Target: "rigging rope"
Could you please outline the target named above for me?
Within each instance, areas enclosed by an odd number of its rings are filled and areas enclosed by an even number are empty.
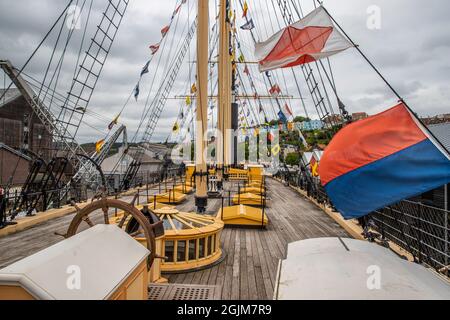
[[[73,1],[74,0],[70,0],[60,15],[57,19],[53,24],[50,29],[35,49],[31,55],[24,64],[20,70],[18,70],[18,73],[14,79],[10,79],[13,81],[11,83],[5,91],[0,97],[0,101],[6,94],[6,93],[11,87],[15,79],[22,74],[23,70],[27,67],[29,63],[46,40],[57,25],[66,12],[68,8],[72,5]]]

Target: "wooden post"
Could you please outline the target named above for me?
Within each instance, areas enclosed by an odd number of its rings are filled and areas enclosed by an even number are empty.
[[[221,199],[221,219],[223,222],[223,217],[224,203],[224,198],[222,194]]]
[[[147,171],[146,174],[146,198],[148,202],[149,192],[149,171]]]
[[[241,194],[240,187],[240,182],[238,182],[238,205],[242,204],[240,203],[241,199],[241,197],[239,196],[241,196],[240,192]]]
[[[119,209],[115,208],[114,216],[117,217],[118,211],[118,210]],[[116,199],[117,201],[118,197],[116,192],[114,195],[114,199]]]
[[[207,201],[207,180],[206,182],[207,167],[206,162],[203,156],[206,145],[204,139],[207,128],[208,96],[208,64],[209,54],[208,50],[209,32],[209,0],[198,0],[197,52],[197,107],[196,118],[197,122],[196,135],[196,150],[195,154],[196,172],[196,189],[195,202],[198,212],[202,213],[206,211]]]

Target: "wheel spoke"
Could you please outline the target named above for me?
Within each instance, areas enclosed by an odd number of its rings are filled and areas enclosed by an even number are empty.
[[[139,227],[140,228],[136,231],[129,234],[132,238],[133,237],[138,236],[138,235],[143,233],[142,229]]]
[[[102,208],[104,219],[105,224],[109,224],[110,223],[109,220],[109,216],[108,211],[109,213],[109,209],[108,207],[104,207]]]
[[[130,234],[135,237],[137,236],[146,238],[146,244],[150,252],[148,259],[148,269],[150,268],[155,257],[154,249],[155,247],[155,241],[153,229],[157,224],[151,225],[147,219],[140,210],[139,210],[133,205],[117,199],[107,199],[104,195],[102,199],[96,200],[81,209],[76,206],[77,212],[70,225],[67,232],[67,237],[75,236],[83,220],[90,227],[96,226],[95,225],[88,215],[93,214],[93,220],[97,221],[98,217],[97,214],[100,214],[99,210],[102,210],[104,222],[106,224],[110,224],[109,215],[109,210],[114,208],[123,211],[123,215],[117,225],[121,230],[127,222],[132,216],[138,222],[139,226],[137,231]],[[133,204],[137,199],[137,194],[132,201]]]
[[[84,219],[83,217],[83,221],[84,221],[90,226],[88,227],[93,227],[94,225],[94,224],[87,215]]]

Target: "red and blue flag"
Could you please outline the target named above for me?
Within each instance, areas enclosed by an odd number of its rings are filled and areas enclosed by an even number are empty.
[[[437,141],[404,104],[404,102],[386,111],[363,120],[358,121],[347,126],[337,133],[326,149],[320,163],[319,170],[321,182],[334,205],[346,219],[361,217],[381,208],[439,187],[450,182],[450,157],[448,151]]]

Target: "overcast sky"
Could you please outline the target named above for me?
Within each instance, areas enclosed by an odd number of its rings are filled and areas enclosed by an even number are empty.
[[[450,2],[443,0],[324,0],[325,6],[416,112],[423,116],[450,113],[450,18]],[[128,9],[88,109],[101,115],[87,115],[77,138],[81,142],[94,141],[106,133],[107,120],[113,118],[121,109],[137,82],[141,68],[150,57],[148,46],[161,40],[160,29],[169,23],[173,11],[179,0],[131,0]],[[0,0],[0,59],[10,59],[16,67],[21,67],[61,12],[67,2],[58,0]],[[371,114],[381,111],[395,104],[397,100],[353,48],[330,59],[338,92],[350,112],[366,111]],[[163,76],[167,71],[167,57],[171,57],[186,33],[188,23],[195,15],[195,0],[189,0],[172,26],[171,32],[166,38],[166,48],[154,57],[149,74],[145,75],[141,83],[141,94],[137,103],[132,99],[125,109],[120,121],[128,126],[130,138],[139,124],[147,96],[152,100]],[[274,14],[271,0],[248,0],[250,17],[255,20],[258,40],[264,40],[279,29],[278,23],[282,24],[279,14]],[[169,100],[153,137],[153,141],[162,141],[166,139],[184,101]],[[187,94],[195,74],[190,68],[195,52],[195,44],[186,57],[171,96]],[[43,78],[56,35],[54,33],[33,60],[25,72],[39,79]],[[74,44],[69,46],[61,76],[61,84],[57,91],[63,94],[71,82],[73,67],[77,58],[78,46]],[[283,91],[295,97],[299,96],[291,71],[287,70],[275,75]],[[367,28],[368,8],[374,5],[381,9],[381,29]],[[247,61],[253,61],[253,44],[248,32],[240,31],[239,35]],[[316,118],[311,99],[308,95],[300,69],[295,69],[305,101],[306,107],[312,118]],[[107,0],[94,0],[90,23],[95,26]],[[253,66],[251,70],[261,94],[267,94],[262,77]],[[299,100],[292,100],[291,106],[296,115],[305,115]],[[296,1],[306,13],[313,9],[313,0]],[[211,27],[214,22],[216,1],[211,0]],[[83,10],[80,21],[84,24],[87,18],[87,10]],[[238,7],[238,26],[244,23]],[[81,39],[82,31],[74,32],[74,39]],[[157,72],[157,61],[162,61]],[[329,91],[333,104],[335,99]],[[3,87],[3,73],[1,79]]]

